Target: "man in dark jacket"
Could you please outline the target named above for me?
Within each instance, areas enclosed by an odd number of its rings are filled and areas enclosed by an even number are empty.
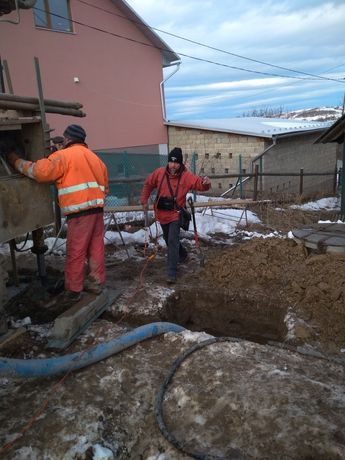
[[[205,191],[211,187],[211,183],[209,177],[202,177],[195,175],[188,170],[183,163],[183,157],[181,148],[176,147],[169,153],[167,166],[158,168],[148,176],[144,184],[140,200],[145,209],[147,209],[147,202],[150,195],[153,190],[158,189],[157,196],[154,205],[155,214],[157,219],[161,225],[164,239],[168,248],[167,275],[167,281],[170,285],[176,282],[177,274],[177,264],[186,260],[187,256],[187,252],[180,242],[180,208],[186,208],[186,195],[190,190]]]

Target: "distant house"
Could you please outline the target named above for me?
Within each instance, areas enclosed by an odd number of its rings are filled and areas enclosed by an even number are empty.
[[[293,173],[298,174],[303,167],[304,173],[333,173],[336,166],[337,147],[331,144],[323,145],[315,145],[314,141],[331,124],[284,119],[245,117],[231,119],[194,121],[190,122],[167,122],[169,139],[169,147],[179,146],[183,149],[186,161],[192,166],[192,158],[196,159],[196,172],[211,176],[224,176],[212,178],[212,189],[215,194],[220,195],[235,186],[237,178],[227,178],[226,175],[254,172],[255,165],[259,165],[259,172],[266,173]],[[300,180],[299,176],[263,176],[259,182],[259,189],[262,197],[285,194],[299,194]],[[303,178],[303,196],[332,193],[334,180],[332,175],[307,176]],[[243,183],[242,189],[244,196],[250,196],[253,189],[253,181],[249,180]]]
[[[0,26],[1,59],[7,61],[15,94],[27,96],[38,96],[34,68],[34,55],[39,58],[44,97],[51,99],[81,102],[88,117],[81,119],[48,114],[48,122],[54,130],[53,135],[61,135],[66,125],[70,123],[81,123],[88,133],[87,140],[91,148],[103,150],[139,146],[143,146],[152,153],[167,153],[167,129],[164,123],[163,69],[179,61],[179,57],[154,33],[124,0],[89,0],[85,2],[74,0],[37,0],[33,9],[21,10],[19,24],[3,22],[16,19],[16,12],[2,16]]]

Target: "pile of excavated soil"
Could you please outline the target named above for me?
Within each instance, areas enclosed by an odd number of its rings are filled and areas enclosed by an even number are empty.
[[[308,254],[303,246],[296,244],[293,240],[272,238],[264,240],[260,238],[248,241],[237,246],[216,251],[208,256],[207,266],[200,275],[209,284],[241,291],[248,290],[269,295],[273,299],[295,312],[300,319],[308,323],[311,328],[311,337],[313,341],[321,343],[330,351],[338,351],[345,346],[345,280],[344,276],[345,254]]]

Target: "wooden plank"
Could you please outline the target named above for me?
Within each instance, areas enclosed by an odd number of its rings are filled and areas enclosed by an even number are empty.
[[[267,204],[271,202],[267,200],[262,201],[258,201],[238,199],[228,199],[224,200],[215,201],[199,202],[194,202],[194,208],[221,207],[240,207],[260,203]],[[135,205],[131,206],[105,206],[104,212],[112,212],[110,213],[119,212],[128,212],[143,211],[143,207],[140,205]],[[151,204],[148,209],[153,211],[153,207]]]
[[[26,328],[22,327],[20,327],[16,329],[11,329],[5,334],[1,336],[0,337],[0,349],[4,347],[13,340],[20,336],[21,335],[26,332]]]

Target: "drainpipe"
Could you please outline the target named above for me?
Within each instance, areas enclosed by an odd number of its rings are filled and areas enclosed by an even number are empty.
[[[272,140],[273,143],[265,149],[265,150],[255,157],[254,158],[252,161],[252,170],[253,172],[253,167],[255,162],[263,157],[267,151],[268,151],[276,145],[277,138],[273,137]]]
[[[164,85],[167,80],[171,77],[179,70],[181,63],[181,61],[176,61],[170,64],[171,65],[175,65],[177,66],[175,70],[163,80],[160,84],[160,89],[161,99],[162,109],[163,119],[165,122],[167,121],[166,116],[165,95],[164,97]]]
[[[259,167],[259,172],[262,173],[262,161],[263,157],[271,148],[275,147],[277,142],[277,138],[273,136],[272,140],[272,144],[269,146],[262,152],[253,159],[251,163],[251,172],[255,171],[254,170],[254,163],[258,160],[260,160]],[[260,189],[262,193],[262,176],[260,176]]]

